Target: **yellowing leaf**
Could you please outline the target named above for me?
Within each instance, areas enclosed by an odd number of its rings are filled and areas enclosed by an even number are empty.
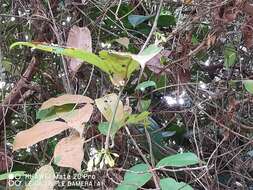
[[[30,181],[26,187],[26,190],[53,190],[56,183],[55,178],[55,174],[52,166],[48,165],[45,165],[40,168],[40,170],[39,168],[33,176]]]
[[[45,109],[47,109],[54,106],[59,106],[67,104],[74,104],[89,103],[93,103],[93,100],[90,98],[86,96],[78,95],[66,94],[55,98],[51,98],[43,103],[40,109],[40,110]]]
[[[55,160],[57,159],[56,165],[64,167],[69,167],[74,168],[77,172],[81,171],[81,165],[83,158],[84,154],[83,149],[83,143],[82,139],[78,136],[68,136],[70,137],[63,138],[56,146],[54,152],[54,156]]]
[[[92,42],[90,30],[86,27],[82,27],[74,26],[70,29],[67,41],[67,46],[69,47],[82,49],[87,51],[88,52],[92,52]],[[76,72],[80,67],[83,61],[82,61],[78,59],[70,58],[70,60],[69,67],[71,71]]]
[[[130,57],[135,61],[140,64],[143,69],[148,61],[149,61],[161,52],[164,49],[161,47],[156,46],[158,45],[153,44],[151,45],[150,45],[139,54],[135,55],[137,54],[123,53],[116,53],[119,55],[127,57],[128,56]]]
[[[56,121],[53,121],[49,122],[40,122],[31,128],[20,132],[15,136],[15,139],[13,145],[13,149],[14,151],[22,148],[26,148],[43,140],[51,137],[58,134],[67,129],[70,128],[65,122]]]
[[[114,93],[106,95],[103,97],[95,100],[95,102],[99,110],[108,122],[111,122],[113,114],[114,109],[116,108],[118,96]],[[119,123],[124,119],[124,109],[122,101],[119,101],[118,106],[117,108],[114,122]]]
[[[44,43],[19,42],[17,42],[12,44],[10,48],[23,45],[25,46],[32,47],[32,48],[53,53],[60,55],[68,56],[72,58],[75,58],[88,63],[94,65],[99,68],[103,71],[107,73],[110,77],[112,81],[115,85],[124,85],[127,80],[128,79],[129,79],[132,72],[139,69],[139,63],[135,60],[129,55],[121,55],[118,53],[114,53],[106,51],[101,51],[98,57],[95,53],[93,53],[77,48],[67,48],[56,46],[51,45]],[[116,77],[117,79],[114,78]],[[119,83],[118,81],[119,78]]]
[[[134,124],[143,123],[148,120],[148,115],[149,117],[150,112],[145,111],[139,114],[134,114],[130,115],[126,122],[128,124]]]
[[[71,58],[75,58],[88,63],[94,65],[99,68],[103,71],[109,74],[110,78],[114,85],[124,86],[130,77],[133,72],[140,69],[139,64],[143,69],[146,63],[158,54],[163,48],[157,46],[157,45],[153,44],[148,47],[141,53],[137,55],[132,54],[128,53],[122,53],[107,51],[100,51],[98,57],[97,55],[79,48],[67,48],[56,46],[49,45],[44,43],[18,42],[17,42],[13,44],[12,43],[11,48],[22,45],[49,52],[71,57]]]
[[[110,154],[105,154],[104,156],[105,164],[107,164],[111,167],[113,167],[115,165],[115,161],[114,160],[111,156]]]
[[[67,123],[70,126],[76,129],[80,134],[81,135],[83,131],[83,127],[82,124],[89,121],[90,118],[92,114],[93,110],[93,106],[90,104],[86,104],[86,105],[79,109],[74,110],[70,112],[60,116],[60,118],[64,119]]]
[[[55,45],[50,45],[45,43],[27,42],[16,42],[11,45],[11,49],[17,46],[27,46],[32,48],[37,49],[48,52],[53,53],[60,55],[68,56],[74,58],[78,59],[82,61],[86,61],[86,62],[91,64],[94,65],[99,68],[103,71],[109,74],[110,74],[106,66],[100,58],[100,57],[93,53],[86,51],[82,49],[74,48],[66,48]]]
[[[139,62],[133,59],[131,54],[127,53],[110,52],[106,51],[100,51],[99,55],[107,66],[107,68],[110,74],[111,80],[115,86],[116,85],[121,86],[125,85],[125,82],[129,79],[131,75],[134,71],[139,69]]]

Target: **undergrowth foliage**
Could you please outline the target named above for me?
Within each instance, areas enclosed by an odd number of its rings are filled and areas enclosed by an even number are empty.
[[[138,68],[138,64],[143,66],[163,49],[151,44],[142,54],[137,55],[118,53],[104,52],[100,53],[100,58],[93,53],[89,53],[94,59],[81,49],[57,47],[43,44],[24,42],[16,42],[10,48],[20,45],[25,45],[42,50],[63,55],[67,55],[95,65],[103,71],[109,74],[113,84],[120,88],[119,94],[111,93],[95,100],[95,104],[107,122],[99,123],[98,128],[101,134],[106,135],[105,145],[89,160],[86,167],[87,171],[92,171],[98,167],[103,170],[107,164],[110,168],[115,166],[115,158],[119,157],[118,153],[113,153],[110,149],[114,148],[114,138],[117,134],[118,130],[129,125],[143,124],[145,129],[149,127],[149,112],[145,111],[138,114],[132,114],[132,108],[128,105],[124,106],[121,100],[121,95],[133,71]],[[72,128],[70,135],[59,141],[56,145],[53,156],[55,164],[62,167],[71,167],[80,173],[84,154],[83,147],[85,140],[82,135],[85,125],[89,120],[93,111],[93,100],[86,96],[78,95],[71,95],[65,94],[56,98],[52,98],[43,103],[36,116],[42,120],[31,128],[20,132],[16,136],[13,145],[13,150],[15,151],[21,148],[27,148],[34,144],[58,134],[65,130]],[[156,178],[156,172],[150,170],[163,168],[167,166],[180,167],[197,164],[200,161],[196,155],[192,153],[180,153],[176,155],[166,157],[159,161],[153,168],[145,158],[146,163],[135,165],[126,172],[123,182],[116,189],[136,189],[142,186],[153,177]],[[185,183],[178,183],[171,178],[164,178],[162,182],[162,189],[166,189],[169,187],[176,188],[193,189]],[[154,84],[154,82],[148,81],[140,84],[135,88],[142,90]],[[43,181],[42,185],[49,189],[53,187],[52,183],[48,183]],[[46,167],[54,168],[45,165],[37,171],[35,175]],[[27,184],[33,188],[37,188],[35,183],[35,185]],[[48,169],[43,172],[46,177]],[[86,104],[82,107],[79,107],[80,104]],[[61,118],[64,121],[56,121]],[[114,80],[116,75],[118,81]],[[111,139],[112,144],[109,145]]]
[[[253,81],[252,51],[253,43],[252,27],[253,5],[245,1],[236,0],[226,1],[217,0],[213,1],[132,1],[44,1],[36,0],[26,1],[20,0],[12,5],[6,1],[0,7],[0,31],[3,36],[0,52],[1,95],[2,101],[0,109],[2,143],[0,149],[0,173],[1,187],[34,189],[76,189],[89,188],[126,190],[149,189],[173,190],[214,189],[253,189],[252,109]]]

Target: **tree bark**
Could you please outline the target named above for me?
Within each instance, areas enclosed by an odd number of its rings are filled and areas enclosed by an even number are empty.
[[[10,120],[8,119],[7,118],[11,116],[12,110],[12,109],[16,107],[16,105],[19,101],[23,94],[29,90],[29,88],[30,82],[35,73],[37,64],[38,64],[35,58],[36,57],[33,57],[26,70],[19,80],[16,85],[11,91],[10,93],[4,100],[1,104],[0,107],[0,130],[1,132],[6,124],[6,121]]]

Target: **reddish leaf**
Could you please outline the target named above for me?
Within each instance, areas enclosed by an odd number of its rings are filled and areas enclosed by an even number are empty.
[[[81,171],[81,165],[83,158],[84,154],[83,149],[83,143],[82,139],[78,136],[71,136],[64,138],[56,145],[54,153],[55,164],[59,166],[65,167],[69,167],[73,168],[78,171]]]
[[[164,68],[165,66],[161,64],[161,62],[160,61],[162,57],[166,57],[165,58],[170,56],[171,52],[172,51],[167,50],[163,50],[162,52],[158,54],[146,63],[146,66],[152,71],[157,74],[161,72]]]
[[[67,46],[70,47],[82,49],[87,51],[92,52],[92,43],[91,34],[88,28],[87,27],[83,27],[73,26],[69,32],[68,38],[67,41]],[[69,67],[71,71],[75,73],[80,67],[82,63],[82,61],[72,58],[70,58],[70,60]]]
[[[31,128],[20,132],[15,136],[15,139],[13,145],[13,149],[14,151],[22,148],[26,148],[43,140],[51,137],[56,135],[69,128],[71,128],[64,122],[56,121],[53,121],[49,122],[40,122]]]
[[[83,127],[82,124],[88,122],[92,114],[93,110],[93,106],[90,104],[86,104],[86,105],[79,109],[74,110],[61,116],[61,118],[65,120],[69,126],[70,126],[76,129],[80,134],[81,135],[83,131]]]
[[[47,109],[54,106],[59,106],[67,104],[74,104],[89,103],[93,103],[93,100],[90,98],[86,96],[78,95],[67,94],[54,98],[52,98],[44,102],[41,107],[40,110]]]

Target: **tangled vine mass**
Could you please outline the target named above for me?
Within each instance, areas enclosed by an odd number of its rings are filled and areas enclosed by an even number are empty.
[[[0,0],[0,138],[0,188],[9,189],[24,187],[28,189],[153,189],[172,190],[176,189],[217,190],[253,190],[253,23],[253,1],[247,0],[93,0]]]

